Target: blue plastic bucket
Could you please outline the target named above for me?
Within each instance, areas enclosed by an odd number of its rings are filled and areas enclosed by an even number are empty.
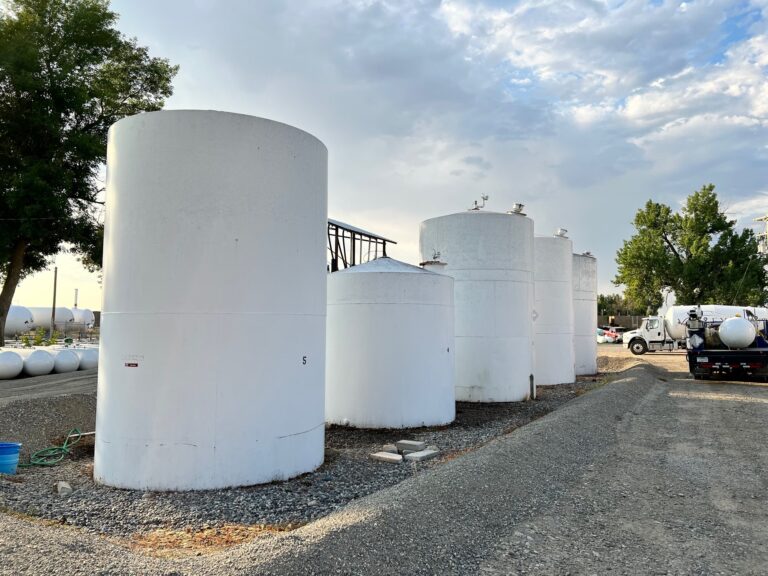
[[[12,475],[16,473],[21,445],[20,443],[6,442],[0,442],[0,473]]]

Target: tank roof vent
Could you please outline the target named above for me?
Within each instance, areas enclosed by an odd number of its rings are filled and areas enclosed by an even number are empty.
[[[567,238],[567,234],[568,230],[563,228],[558,228],[553,236],[563,238]]]
[[[518,203],[514,203],[512,209],[507,212],[509,214],[515,214],[526,215],[523,213],[524,205],[525,204]]]

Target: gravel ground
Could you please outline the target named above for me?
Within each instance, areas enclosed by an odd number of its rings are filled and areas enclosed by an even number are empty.
[[[201,530],[231,524],[294,528],[324,516],[354,500],[398,483],[409,477],[439,465],[548,413],[598,384],[595,379],[585,378],[576,384],[539,388],[539,398],[534,402],[486,404],[457,403],[457,421],[450,426],[407,430],[363,430],[334,426],[326,429],[326,457],[324,465],[316,471],[287,481],[236,489],[175,493],[129,491],[96,485],[92,480],[92,439],[85,439],[76,452],[78,459],[66,461],[53,468],[24,468],[14,477],[0,475],[0,509],[82,527],[97,533],[124,536],[160,528]],[[41,448],[39,424],[49,416],[58,427],[54,432],[49,421],[43,428],[51,439],[69,429],[82,415],[61,418],[66,409],[78,412],[93,410],[94,398],[78,396],[16,402],[0,410],[2,433],[20,423],[12,438],[35,434],[35,445]],[[368,455],[400,439],[421,440],[442,450],[440,458],[422,463],[387,464],[371,460]],[[67,481],[75,491],[68,497],[60,497],[55,489],[57,481]]]

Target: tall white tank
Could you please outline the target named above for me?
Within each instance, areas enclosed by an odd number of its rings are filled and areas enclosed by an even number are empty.
[[[379,259],[332,274],[328,277],[327,345],[326,364],[326,422],[365,428],[402,428],[448,424],[455,419],[453,281],[451,277],[431,272],[388,258]]]
[[[667,330],[670,336],[674,339],[682,339],[686,338],[686,323],[688,319],[690,310],[695,309],[701,310],[703,316],[706,320],[715,321],[721,321],[738,315],[746,318],[748,312],[755,315],[758,319],[768,319],[768,309],[764,308],[756,307],[721,305],[676,305],[668,308],[665,314],[664,319]]]
[[[95,316],[91,309],[85,308],[78,308],[76,307],[71,309],[74,319],[74,323],[77,327],[88,328],[92,328],[95,323]]]
[[[422,261],[441,260],[444,273],[454,278],[456,391],[456,400],[476,402],[500,402],[525,400],[530,396],[533,367],[533,221],[521,213],[499,213],[474,210],[425,220],[421,225],[420,246]]]
[[[4,350],[0,349],[0,380],[16,378],[22,371],[24,366],[24,361],[21,355],[14,350]]]
[[[33,317],[33,329],[39,328],[50,329],[52,307],[28,307]],[[71,309],[64,307],[56,307],[55,314],[55,328],[58,330],[63,330],[71,326],[74,322],[74,316]]]
[[[597,344],[595,334],[597,326],[597,259],[590,254],[573,254],[573,298],[575,375],[590,375],[597,373]]]
[[[27,308],[23,306],[11,305],[6,320],[4,335],[8,337],[27,332],[33,328],[33,317],[31,311]]]
[[[536,319],[534,324],[535,330],[535,380],[537,385],[551,385],[575,382],[573,287],[573,260],[571,239],[559,234],[550,237],[536,237],[534,242],[535,250],[535,305]]]
[[[327,149],[316,137],[291,126],[251,116],[209,111],[160,111],[124,118],[111,127],[108,140],[105,248],[94,473],[96,482],[118,487],[155,490],[209,489],[269,482],[311,471],[323,463],[326,287]]]

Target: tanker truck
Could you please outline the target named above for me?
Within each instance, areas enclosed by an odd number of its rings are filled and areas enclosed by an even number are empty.
[[[721,321],[738,315],[745,318],[768,319],[768,309],[764,308],[741,306],[715,305],[685,306],[676,305],[669,307],[664,315],[644,317],[638,329],[623,333],[623,344],[635,355],[641,355],[647,352],[664,351],[669,351],[686,348],[686,327],[689,317],[689,312],[693,307],[700,311],[704,320],[710,322]]]
[[[758,379],[768,382],[768,319],[759,319],[753,315],[743,317],[737,316],[721,320],[709,320],[701,310],[690,309],[686,328],[687,358],[690,372],[695,379],[709,379],[717,375],[740,380]]]

